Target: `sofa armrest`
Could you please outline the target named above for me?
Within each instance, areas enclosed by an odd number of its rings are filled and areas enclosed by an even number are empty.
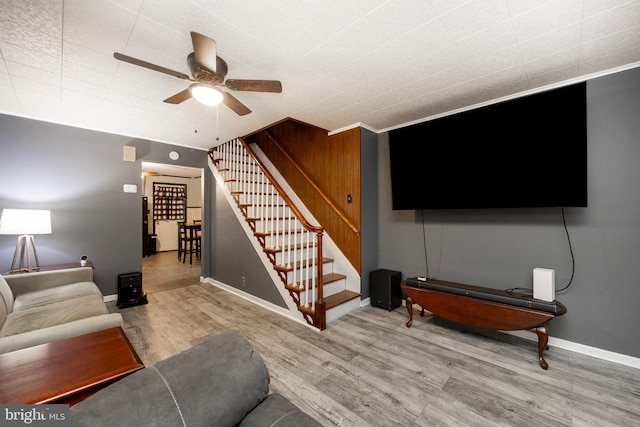
[[[0,337],[0,354],[18,350],[25,348],[47,343],[81,335],[113,327],[123,327],[123,320],[121,314],[117,313],[110,313],[81,319],[66,323],[41,329],[8,336]]]
[[[278,393],[271,394],[247,415],[239,425],[239,427],[261,427],[265,426],[274,427],[294,427],[303,426],[307,427],[320,426],[322,425],[300,409],[286,398]]]
[[[183,352],[138,371],[101,390],[70,408],[70,422],[72,426],[122,427],[124,418],[116,414],[125,414],[124,424],[134,426],[166,425],[209,426],[236,426],[255,407],[267,397],[270,378],[265,362],[243,337],[235,333],[227,332],[215,336]]]
[[[14,297],[21,294],[38,290],[47,289],[63,285],[81,282],[93,282],[93,268],[89,267],[78,267],[76,268],[48,271],[25,273],[3,276],[12,290]]]

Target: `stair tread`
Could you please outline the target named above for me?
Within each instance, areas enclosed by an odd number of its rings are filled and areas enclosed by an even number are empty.
[[[262,220],[270,221],[274,220],[281,221],[287,220],[290,218],[280,217],[274,217],[268,216],[270,217],[263,217],[265,218],[259,217],[250,217],[246,218],[247,220],[256,221],[264,221]]]
[[[306,230],[295,229],[293,230],[279,230],[277,234],[277,235],[298,234],[299,234]],[[272,236],[275,234],[271,232],[255,232],[256,237],[267,237]]]
[[[327,310],[352,300],[361,296],[359,293],[347,290],[345,290],[326,297],[325,296],[324,300]]]
[[[323,285],[325,285],[336,282],[340,280],[346,279],[347,276],[342,274],[332,272],[323,275]],[[286,287],[288,289],[296,292],[300,292],[304,291],[304,285],[306,281],[302,281],[295,284],[287,284]]]
[[[288,267],[284,265],[274,265],[274,268],[278,271],[288,272],[293,270],[295,268],[291,267]],[[332,258],[323,257],[322,262],[324,264],[330,263],[334,261]],[[301,266],[301,261],[296,262],[296,268],[300,268]]]
[[[310,248],[315,248],[315,244],[305,244],[299,243],[294,246],[293,244],[289,245],[287,245],[277,248],[266,247],[262,249],[264,252],[270,254],[275,254],[280,253],[286,250],[295,250],[293,251],[300,250]]]
[[[323,276],[323,284],[326,284],[334,282],[339,280],[346,279],[347,276],[342,274],[332,272],[324,275]]]
[[[267,192],[251,192],[253,191],[246,192],[242,190],[238,190],[236,191],[231,191],[230,193],[233,195],[243,194],[254,195],[259,195],[268,196],[271,194]]]
[[[269,222],[274,220],[275,219],[272,217],[265,218],[253,217],[245,217],[246,220],[252,222],[256,222],[265,221]],[[277,217],[279,218],[275,218],[276,221],[280,221],[281,222],[285,220],[288,220],[288,218]],[[297,231],[301,231],[304,229],[300,228],[295,228],[293,230]],[[268,233],[260,232],[263,234],[268,235],[270,234]]]

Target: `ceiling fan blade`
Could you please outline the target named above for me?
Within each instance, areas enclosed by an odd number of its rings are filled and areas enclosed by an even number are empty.
[[[230,79],[225,82],[225,86],[231,90],[240,91],[268,92],[277,93],[282,93],[282,85],[280,81],[274,80],[254,80]]]
[[[191,98],[192,97],[191,93],[188,88],[164,100],[163,102],[173,104],[179,104]]]
[[[128,63],[146,68],[163,73],[176,77],[181,79],[190,80],[189,76],[183,73],[176,71],[160,66],[135,58],[120,53],[114,52],[114,58]]]
[[[191,32],[191,35],[196,61],[199,66],[215,73],[216,72],[217,56],[217,52],[216,41],[206,36],[195,32]]]
[[[223,103],[232,110],[236,113],[241,116],[247,115],[247,114],[251,113],[251,110],[243,104],[240,101],[230,94],[226,92],[223,92],[224,97],[223,99]]]

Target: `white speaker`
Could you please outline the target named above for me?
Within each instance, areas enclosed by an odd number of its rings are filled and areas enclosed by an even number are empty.
[[[555,270],[542,268],[533,268],[533,298],[548,301],[555,301]]]

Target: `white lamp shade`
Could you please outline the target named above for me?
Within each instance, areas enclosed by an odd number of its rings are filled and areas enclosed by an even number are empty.
[[[0,234],[7,235],[52,234],[51,225],[50,210],[14,209],[3,209],[0,221]]]
[[[213,106],[217,105],[223,100],[223,96],[222,92],[215,88],[211,86],[203,84],[195,83],[190,86],[189,90],[192,96],[198,101],[206,105]]]

